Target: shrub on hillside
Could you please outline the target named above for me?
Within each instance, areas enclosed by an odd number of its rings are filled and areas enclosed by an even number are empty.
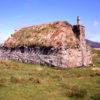
[[[63,84],[62,86],[65,90],[65,95],[69,97],[78,98],[83,98],[87,97],[87,90],[76,85],[71,85]]]
[[[81,98],[86,96],[87,94],[87,93],[86,89],[80,88],[76,86],[73,86],[69,87],[69,88],[66,93],[67,96],[70,97],[75,97],[80,98],[81,96]]]

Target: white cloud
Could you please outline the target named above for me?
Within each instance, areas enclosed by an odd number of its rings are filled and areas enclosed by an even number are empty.
[[[99,26],[99,22],[98,21],[94,21],[93,24],[94,27],[98,27]]]

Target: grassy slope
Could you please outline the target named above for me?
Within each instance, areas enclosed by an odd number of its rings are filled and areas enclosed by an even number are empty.
[[[44,66],[28,64],[21,63],[13,61],[0,61],[0,100],[100,100],[100,71],[92,70],[91,69],[93,68],[80,68],[64,69],[64,70],[52,68]],[[100,63],[96,61],[96,58],[99,58],[100,51],[93,50],[94,54],[97,54],[94,59],[96,64],[96,68],[100,66]]]
[[[98,48],[96,48],[92,50],[93,54],[93,60],[95,65],[99,67],[100,67],[100,49]]]

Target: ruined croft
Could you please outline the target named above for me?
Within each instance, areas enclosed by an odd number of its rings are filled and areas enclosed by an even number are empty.
[[[0,60],[15,60],[26,63],[39,64],[52,66],[63,67],[65,68],[70,67],[79,67],[88,66],[92,64],[92,60],[91,49],[86,43],[85,38],[85,27],[81,25],[80,24],[80,19],[81,18],[77,17],[77,23],[76,25],[72,25],[66,21],[59,21],[51,23],[44,24],[31,26],[30,27],[26,27],[19,30],[18,30],[7,39],[1,47],[0,45]]]

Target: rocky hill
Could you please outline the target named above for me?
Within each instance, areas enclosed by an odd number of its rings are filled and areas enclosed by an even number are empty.
[[[77,25],[72,25],[65,21],[59,21],[51,23],[44,24],[27,27],[21,29],[17,31],[13,34],[5,41],[4,45],[0,47],[0,59],[10,59],[17,60],[23,62],[29,63],[46,65],[62,67],[71,67],[88,66],[92,64],[91,48],[86,44],[85,37],[85,27],[79,24],[79,18],[77,18]]]

